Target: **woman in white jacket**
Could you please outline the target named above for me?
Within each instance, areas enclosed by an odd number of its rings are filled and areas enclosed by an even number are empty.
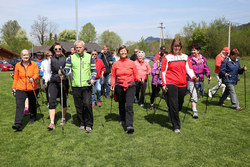
[[[52,53],[50,51],[46,51],[45,50],[44,55],[45,60],[42,62],[41,67],[41,71],[44,72],[43,79],[43,87],[46,93],[47,102],[49,101],[48,98],[48,83],[50,79],[51,75],[50,62],[50,58],[52,57]]]

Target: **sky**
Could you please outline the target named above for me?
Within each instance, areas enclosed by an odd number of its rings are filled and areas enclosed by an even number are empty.
[[[102,34],[103,31],[108,30],[117,33],[122,39],[124,44],[128,41],[139,41],[143,36],[145,40],[148,36],[160,37],[160,24],[162,21],[164,28],[164,37],[173,38],[176,33],[182,33],[183,27],[194,22],[199,23],[204,20],[208,24],[216,19],[224,17],[234,24],[245,24],[250,22],[250,0],[167,0],[87,0],[78,0],[78,18],[79,30],[88,22],[92,23],[95,27],[98,36]],[[57,35],[64,29],[76,29],[75,12],[75,0],[0,0],[0,29],[8,20],[17,20],[19,24],[27,33],[30,38],[31,26],[39,15],[48,17],[50,22],[56,23],[57,27]]]

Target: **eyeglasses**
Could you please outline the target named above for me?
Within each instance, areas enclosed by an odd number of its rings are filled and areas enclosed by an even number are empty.
[[[93,54],[91,55],[98,55],[95,53]]]
[[[55,51],[61,51],[63,49],[61,48],[54,48]]]

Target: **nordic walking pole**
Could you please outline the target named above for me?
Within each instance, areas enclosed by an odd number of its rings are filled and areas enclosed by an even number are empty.
[[[218,87],[218,88],[214,94],[213,94],[211,99],[210,100],[209,102],[210,104],[213,98],[216,94],[220,88],[223,83],[222,84],[222,80],[221,82]]]
[[[99,115],[101,120],[101,124],[103,128],[104,126],[101,114],[100,109],[101,106],[98,106]]]
[[[114,95],[114,92],[112,92],[111,95],[111,101],[110,114],[110,120],[112,120],[111,116],[112,112],[112,103]]]
[[[184,117],[182,122],[183,124],[187,113],[188,108],[193,94],[193,92],[195,88],[195,82],[196,84],[195,80],[194,83],[192,91],[190,95],[189,101],[186,109]]]
[[[70,105],[68,100],[68,107],[70,111],[71,119],[72,119],[71,123],[74,124],[74,122],[71,110]],[[68,99],[68,96],[65,90],[65,86],[64,84],[64,88],[66,99]]]
[[[244,69],[244,86],[245,100],[245,109],[247,107],[246,102],[246,73]],[[244,67],[246,67],[245,64]]]
[[[62,114],[62,120],[63,118],[63,82],[62,84],[63,79],[62,78],[62,74],[60,77],[61,84],[60,82],[61,88],[61,108],[62,112],[61,110]],[[62,125],[62,131],[64,134],[64,123],[60,124]],[[62,69],[62,66],[60,66],[60,69]]]
[[[206,104],[205,115],[207,112],[208,101],[209,95],[209,90],[210,80],[208,80],[208,83],[207,94]]]
[[[35,92],[33,84],[31,82],[32,89],[35,96],[37,107],[37,109],[38,107],[41,115],[42,115],[42,113],[40,107],[39,103],[38,102],[37,96]],[[45,123],[43,116],[42,116],[43,124]],[[31,78],[29,77],[28,77],[29,79]]]
[[[166,88],[161,91],[163,91],[162,96],[161,96],[158,104],[157,107],[158,108],[163,97],[164,99],[165,95],[166,91],[167,93],[167,86]],[[153,112],[152,122],[154,122],[155,112],[156,114],[156,108],[154,108],[154,114]]]

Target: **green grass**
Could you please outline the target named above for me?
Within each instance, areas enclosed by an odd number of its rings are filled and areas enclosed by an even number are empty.
[[[29,118],[24,116],[24,128],[22,132],[14,132],[11,127],[14,122],[15,112],[15,100],[11,93],[12,79],[8,77],[10,72],[2,72],[0,75],[1,80],[0,103],[1,115],[0,120],[0,166],[110,166],[218,166],[250,166],[250,122],[249,113],[250,101],[249,97],[250,83],[247,82],[247,108],[240,112],[232,109],[230,101],[224,101],[228,107],[223,107],[216,105],[219,99],[220,91],[216,96],[208,107],[208,113],[204,114],[206,103],[206,97],[201,98],[197,106],[199,113],[199,119],[193,119],[189,108],[184,124],[182,124],[181,135],[173,134],[172,127],[168,120],[167,108],[165,103],[162,99],[159,109],[156,111],[155,120],[152,124],[152,118],[153,112],[142,108],[134,103],[134,123],[135,133],[131,135],[126,134],[123,129],[119,124],[118,117],[118,103],[113,101],[112,113],[110,115],[110,99],[103,99],[101,113],[104,123],[104,127],[102,127],[97,107],[94,108],[94,128],[91,134],[87,134],[78,130],[78,126],[71,123],[70,113],[68,112],[67,117],[68,121],[65,125],[64,135],[59,121],[61,114],[59,104],[57,110],[56,130],[48,132],[46,128],[49,123],[49,117],[48,110],[44,104],[40,107],[44,116],[45,124],[43,124],[40,113],[38,113],[38,121],[32,125],[28,124]],[[235,88],[241,107],[244,107],[244,80],[243,75],[240,75],[241,80]],[[210,84],[210,88],[216,84],[214,73],[214,60],[208,60],[209,65],[213,79]],[[77,122],[73,99],[72,95],[69,95],[69,101],[75,122]],[[180,114],[181,121],[183,119],[189,96],[186,96],[182,111]],[[250,68],[250,59],[241,59],[241,65],[245,64]],[[146,95],[146,107],[149,107],[149,92]],[[250,81],[250,76],[247,71],[247,81]],[[42,104],[40,97],[38,102]],[[158,103],[159,99],[158,97],[155,102]],[[111,122],[108,118],[112,118]],[[207,82],[205,84],[207,88]]]

